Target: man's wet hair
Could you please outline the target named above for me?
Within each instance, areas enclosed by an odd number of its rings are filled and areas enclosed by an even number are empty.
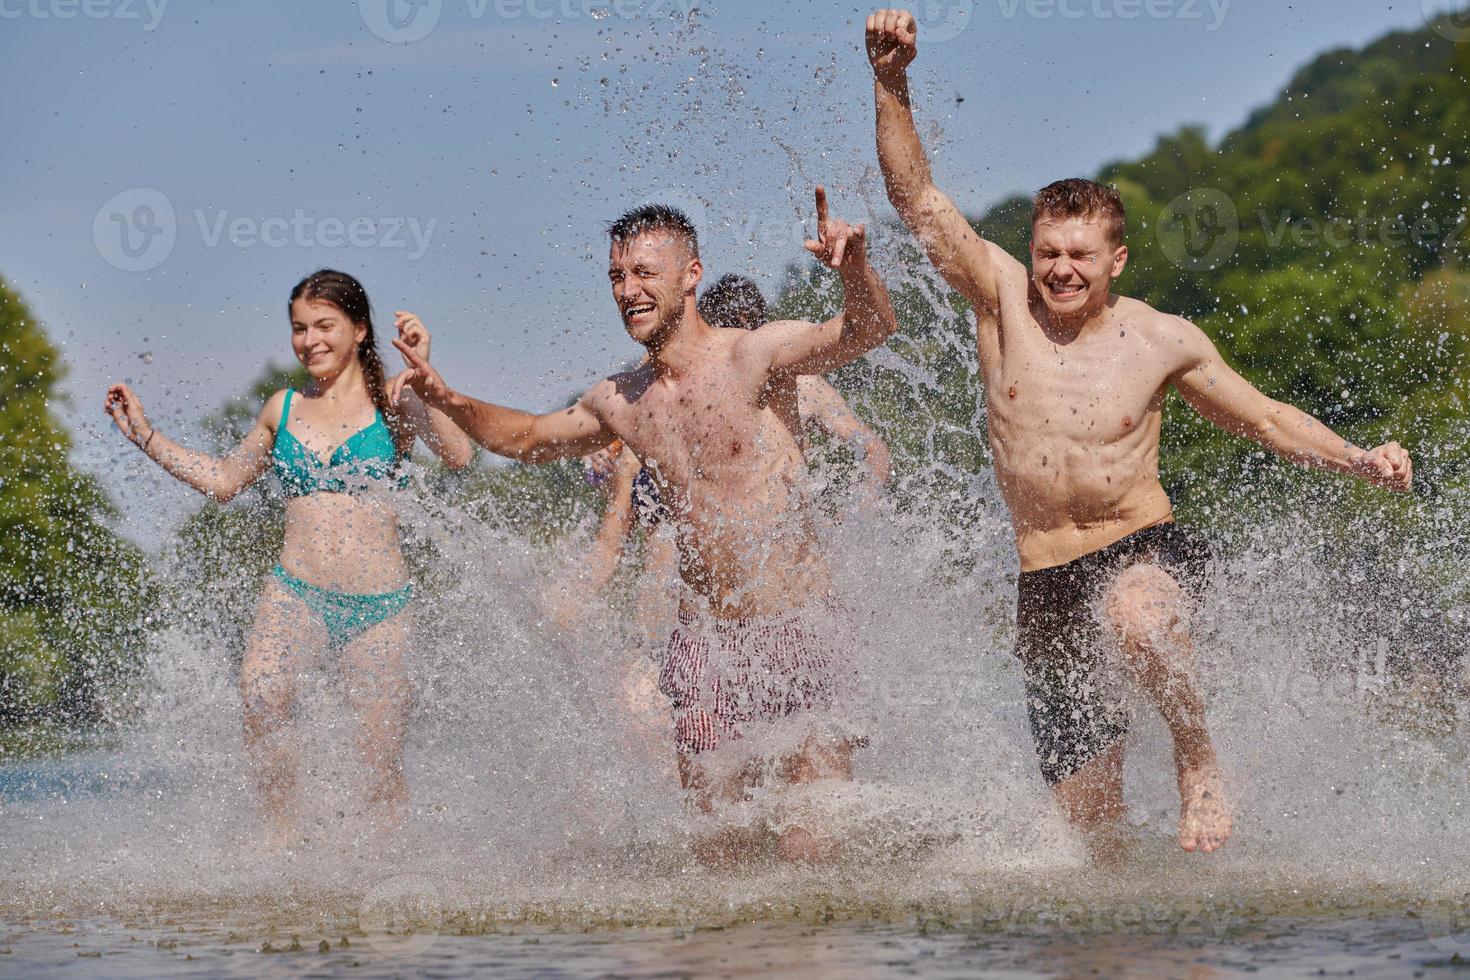
[[[715,327],[754,330],[766,323],[766,301],[759,288],[753,280],[737,274],[728,274],[706,289],[698,302],[698,311],[705,320]]]
[[[1038,192],[1034,201],[1032,225],[1044,219],[1056,219],[1065,220],[1075,218],[1095,220],[1102,224],[1111,241],[1116,245],[1122,245],[1126,226],[1126,214],[1122,200],[1115,187],[1080,178],[1069,178],[1049,184]]]
[[[699,251],[697,231],[685,213],[676,208],[660,204],[650,204],[629,211],[608,226],[607,231],[613,243],[626,243],[649,231],[664,231],[680,237],[686,244],[692,257],[699,257]]]

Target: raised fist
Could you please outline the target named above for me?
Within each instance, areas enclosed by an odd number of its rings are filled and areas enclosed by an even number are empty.
[[[869,59],[876,77],[885,78],[900,76],[916,58],[917,21],[908,10],[882,9],[869,16],[866,23],[866,46]]]

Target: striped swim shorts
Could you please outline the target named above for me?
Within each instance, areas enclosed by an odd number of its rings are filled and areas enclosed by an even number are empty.
[[[753,724],[782,722],[812,712],[829,710],[844,692],[852,671],[851,625],[840,611],[821,606],[774,616],[724,620],[681,613],[663,659],[658,687],[673,703],[675,746],[681,754],[692,755],[713,750],[729,740],[742,738]]]

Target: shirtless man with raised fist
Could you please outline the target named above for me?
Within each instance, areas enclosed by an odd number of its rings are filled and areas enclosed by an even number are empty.
[[[878,155],[891,202],[946,281],[973,305],[997,479],[1012,519],[1020,564],[1017,653],[1024,666],[1028,715],[1043,774],[1073,826],[1088,830],[1114,823],[1123,815],[1122,763],[1129,718],[1097,669],[1105,659],[1119,662],[1164,718],[1172,735],[1181,805],[1177,837],[1185,850],[1214,851],[1231,833],[1231,815],[1200,695],[1188,666],[1193,658],[1185,621],[1208,557],[1201,541],[1175,523],[1158,471],[1162,405],[1171,386],[1207,420],[1302,465],[1344,473],[1399,492],[1411,489],[1411,459],[1396,442],[1369,451],[1356,447],[1310,416],[1262,394],[1227,365],[1208,336],[1190,322],[1110,291],[1128,261],[1123,205],[1115,189],[1075,177],[1043,187],[1034,201],[1030,270],[978,233],[934,182],[912,115],[907,69],[917,55],[917,22],[908,11],[885,9],[867,18],[866,44],[875,79]]]

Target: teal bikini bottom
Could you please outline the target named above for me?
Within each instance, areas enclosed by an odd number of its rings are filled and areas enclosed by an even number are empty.
[[[278,564],[273,570],[273,575],[285,588],[304,602],[310,610],[321,618],[326,629],[330,645],[336,649],[349,643],[371,627],[396,615],[407,607],[412,597],[412,583],[392,592],[376,594],[355,594],[338,592],[310,584],[285,572]]]

